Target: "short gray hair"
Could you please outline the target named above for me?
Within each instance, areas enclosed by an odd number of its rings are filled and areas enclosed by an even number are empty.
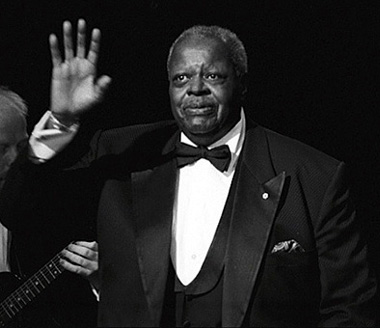
[[[240,77],[248,72],[248,65],[247,54],[244,46],[242,42],[235,33],[227,29],[216,26],[195,25],[181,33],[177,38],[172,44],[170,48],[168,57],[167,62],[167,70],[169,74],[170,63],[173,53],[176,46],[183,41],[193,39],[214,39],[222,41],[226,46],[228,50],[229,54],[228,54],[231,61],[235,70],[235,73]]]
[[[0,116],[2,112],[9,112],[10,110],[15,111],[21,116],[25,118],[27,116],[28,110],[27,105],[24,99],[22,98],[16,93],[10,90],[8,87],[4,86],[0,86]]]

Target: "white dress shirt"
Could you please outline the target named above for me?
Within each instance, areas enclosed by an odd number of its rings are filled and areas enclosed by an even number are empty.
[[[245,135],[245,117],[242,109],[240,121],[222,138],[208,147],[210,149],[227,144],[231,152],[231,161],[227,171],[221,172],[217,169],[206,159],[201,159],[194,163],[180,168],[177,190],[173,212],[173,219],[171,253],[172,260],[177,276],[182,284],[186,286],[192,282],[200,271],[215,234],[225,205],[235,171],[237,160],[241,150]],[[194,146],[197,146],[187,138],[185,134],[181,133],[181,142]]]
[[[69,127],[65,127],[56,120],[49,110],[47,111],[35,126],[29,140],[29,155],[33,162],[38,163],[42,163],[52,158],[68,144],[70,143],[75,136],[79,128],[79,123],[74,124]],[[49,123],[53,127],[48,128]]]

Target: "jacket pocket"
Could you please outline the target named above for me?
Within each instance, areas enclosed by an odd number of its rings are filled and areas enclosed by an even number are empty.
[[[312,249],[304,252],[294,252],[290,253],[284,252],[270,253],[266,256],[264,265],[267,266],[310,266],[317,265],[317,258],[318,254],[316,249]]]

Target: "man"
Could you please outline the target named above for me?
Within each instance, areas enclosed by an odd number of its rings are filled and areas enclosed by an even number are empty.
[[[370,304],[377,288],[367,264],[367,252],[346,183],[344,164],[312,148],[263,128],[245,118],[242,100],[246,90],[247,58],[243,45],[234,33],[218,27],[196,26],[184,32],[172,45],[168,59],[169,93],[175,122],[165,122],[114,129],[96,133],[89,146],[84,141],[85,122],[80,120],[85,112],[101,101],[111,80],[107,75],[96,79],[96,67],[101,31],[93,29],[89,53],[85,54],[85,22],[79,19],[76,55],[74,54],[71,23],[63,24],[65,59],[60,56],[56,35],[50,37],[53,64],[51,109],[36,126],[30,141],[29,153],[17,159],[4,190],[0,213],[5,222],[12,221],[21,226],[27,224],[22,216],[31,206],[15,207],[19,199],[26,196],[35,209],[53,203],[52,212],[68,211],[78,220],[87,212],[96,214],[100,261],[100,293],[98,325],[103,327],[172,326],[228,327],[269,326],[372,326],[373,320]],[[50,223],[40,219],[37,224],[44,226]]]
[[[2,188],[7,173],[11,164],[17,156],[18,151],[27,139],[26,124],[25,116],[27,113],[27,108],[23,100],[15,93],[3,87],[0,87],[0,189]],[[0,272],[10,272],[10,232],[0,223],[0,237],[1,241],[0,260]]]
[[[7,174],[11,165],[16,158],[19,151],[26,142],[28,137],[26,129],[26,124],[27,106],[21,97],[14,92],[4,87],[0,87],[0,189],[2,188]],[[11,234],[6,227],[0,224],[0,272],[12,272],[17,274],[26,278],[37,271],[39,267],[49,260],[44,255],[44,250],[37,247],[44,238],[41,231],[38,236],[34,235],[30,235],[30,231],[15,231],[12,243],[12,253],[11,250]],[[78,241],[68,245],[66,249],[62,252],[62,266],[71,272],[75,272],[88,279],[96,286],[97,282],[96,278],[97,272],[97,242]],[[50,246],[54,252],[60,251],[52,243]],[[58,283],[58,288],[63,288],[70,289],[70,285],[63,286]],[[65,280],[79,281],[79,279],[71,277]],[[51,328],[52,321],[46,321]],[[2,299],[8,295],[1,294]],[[94,310],[91,315],[96,316]],[[89,287],[82,287],[84,293],[84,288],[89,289]],[[36,326],[34,321],[31,326]],[[29,245],[25,249],[23,245]],[[48,302],[52,301],[47,298]],[[38,265],[34,265],[37,261]],[[48,313],[45,317],[49,317]]]

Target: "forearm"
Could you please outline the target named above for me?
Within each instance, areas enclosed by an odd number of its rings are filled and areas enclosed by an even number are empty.
[[[61,149],[56,152],[41,143],[43,147],[48,148],[48,154],[54,156],[49,159],[40,155],[44,159],[42,160],[30,157],[31,149],[27,147],[21,152],[8,173],[6,181],[0,195],[0,216],[2,223],[11,230],[19,229],[34,228],[34,226],[43,226],[46,222],[45,221],[54,216],[52,208],[59,212],[66,211],[66,207],[71,205],[64,199],[73,199],[78,192],[84,194],[88,191],[79,190],[86,185],[85,181],[90,174],[86,168],[93,159],[93,155],[97,151],[91,151],[90,140],[82,140],[79,135],[75,140],[71,141]],[[73,166],[84,169],[87,170],[74,170]],[[95,138],[94,144],[97,145],[98,134]],[[78,186],[81,180],[84,183]],[[46,138],[44,142],[50,139]]]
[[[38,211],[39,207],[36,203],[40,191],[43,186],[44,169],[39,165],[34,164],[30,161],[27,148],[25,148],[19,155],[9,171],[3,187],[0,192],[0,217],[4,225],[11,230],[17,229],[17,227],[22,220],[25,224],[28,224],[27,218],[29,213],[35,213]]]

